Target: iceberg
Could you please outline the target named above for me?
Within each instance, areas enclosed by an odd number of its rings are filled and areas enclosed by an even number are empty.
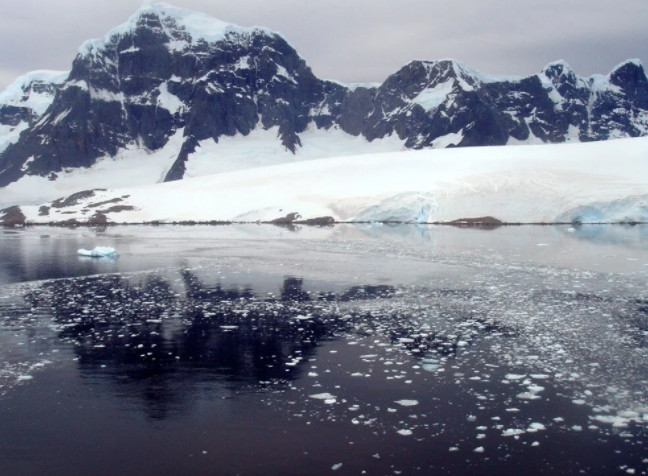
[[[115,248],[102,246],[98,246],[90,250],[82,248],[78,249],[77,253],[79,256],[92,257],[103,257],[116,258],[118,255]]]

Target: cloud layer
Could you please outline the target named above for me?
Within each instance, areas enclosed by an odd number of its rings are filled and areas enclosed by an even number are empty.
[[[173,5],[204,12],[220,19],[245,26],[262,25],[282,33],[306,60],[318,76],[352,82],[381,81],[412,59],[456,58],[475,68],[489,73],[526,75],[539,71],[548,61],[566,59],[579,74],[606,73],[620,62],[628,58],[648,59],[648,3],[644,0],[545,0],[541,2],[525,2],[518,0],[465,0],[458,2],[435,0],[322,0],[305,2],[301,0],[238,0],[172,0]],[[78,47],[84,40],[103,36],[105,32],[123,22],[143,4],[140,0],[49,0],[9,0],[0,19],[0,90],[18,76],[34,69],[69,69]]]

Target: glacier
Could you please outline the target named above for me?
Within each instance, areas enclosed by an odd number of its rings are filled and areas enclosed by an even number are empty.
[[[473,221],[486,217],[489,223],[635,223],[648,221],[648,137],[596,142],[515,146],[501,146],[389,152],[286,163],[225,172],[171,182],[121,189],[97,189],[39,205],[20,206],[26,224],[65,223],[69,224],[104,223],[253,222],[306,220],[326,217],[338,222],[397,222],[440,223],[458,220]],[[0,223],[5,223],[9,212],[0,212]]]

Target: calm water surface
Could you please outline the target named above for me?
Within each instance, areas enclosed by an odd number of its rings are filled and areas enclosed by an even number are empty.
[[[646,474],[648,470],[648,288],[648,227],[510,227],[481,230],[426,226],[345,226],[295,229],[251,225],[236,227],[124,227],[105,230],[37,228],[0,231],[0,474],[485,474]],[[114,246],[121,256],[115,260],[79,258],[75,250],[98,245]]]

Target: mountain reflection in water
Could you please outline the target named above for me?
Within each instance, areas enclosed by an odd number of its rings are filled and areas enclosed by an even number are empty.
[[[394,295],[390,286],[355,286],[340,294],[328,293],[311,294],[303,289],[303,279],[286,276],[279,296],[259,297],[249,288],[224,288],[219,284],[212,287],[205,286],[194,272],[182,269],[180,283],[173,283],[157,274],[134,277],[112,275],[49,281],[30,293],[28,299],[32,307],[49,307],[61,340],[73,344],[81,375],[90,381],[111,381],[119,395],[140,396],[150,418],[164,419],[171,413],[180,412],[200,386],[213,381],[220,381],[226,396],[228,390],[256,389],[258,385],[269,387],[283,384],[298,377],[300,373],[299,362],[308,360],[320,341],[333,338],[340,332],[348,331],[352,325],[351,316],[334,312],[336,307],[319,304]],[[184,291],[179,293],[177,284],[181,284]]]

